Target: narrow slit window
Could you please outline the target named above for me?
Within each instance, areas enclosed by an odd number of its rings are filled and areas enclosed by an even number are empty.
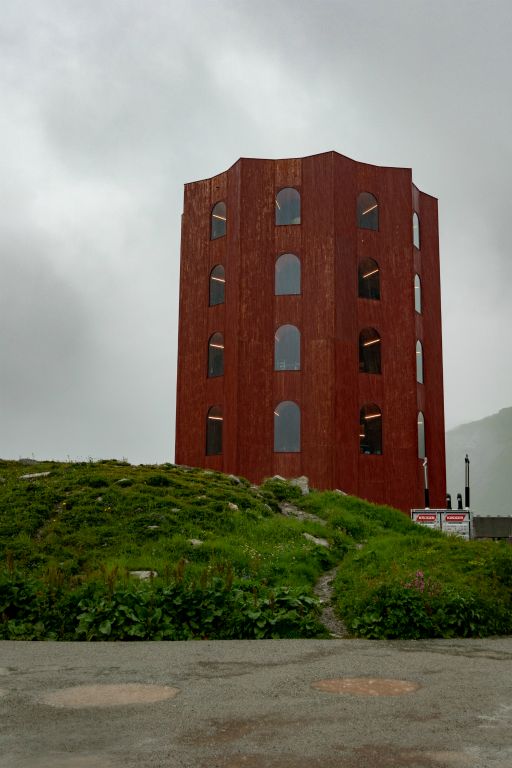
[[[225,300],[225,271],[223,265],[216,265],[212,270],[210,274],[209,293],[209,305],[212,306],[223,304]]]
[[[363,373],[368,373],[381,374],[381,337],[377,330],[373,328],[365,328],[360,332],[359,339],[359,370]]]
[[[413,238],[413,244],[416,248],[420,249],[420,223],[418,215],[415,211],[413,214],[412,226]]]
[[[300,408],[294,401],[283,401],[274,409],[274,452],[300,452],[300,434],[301,430],[300,421]]]
[[[418,413],[417,425],[418,433],[418,458],[424,459],[426,455],[425,438],[425,426],[423,413],[420,410]]]
[[[358,272],[358,294],[360,298],[380,300],[380,271],[378,263],[370,258],[360,261]]]
[[[423,351],[423,347],[421,341],[418,340],[416,344],[416,378],[418,383],[424,383],[424,374]]]
[[[209,338],[208,349],[208,377],[212,378],[224,375],[224,338],[222,333],[215,333]]]
[[[422,301],[421,284],[421,280],[418,274],[415,275],[414,284],[415,310],[415,311],[421,314],[422,310]]]
[[[380,408],[375,404],[367,404],[362,407],[360,413],[360,427],[359,431],[360,447],[360,453],[368,455],[378,455],[382,454],[382,414]]]
[[[206,426],[206,455],[215,455],[222,454],[223,448],[222,444],[223,422],[223,410],[221,406],[217,405],[210,408],[207,415]]]
[[[299,258],[295,254],[289,253],[280,255],[276,262],[275,269],[275,295],[296,295],[301,293],[301,266]]]
[[[374,195],[368,192],[362,192],[358,195],[357,202],[357,227],[373,230],[379,230],[379,207],[378,202]]]
[[[277,194],[275,200],[275,221],[276,225],[293,225],[301,223],[301,205],[300,194],[298,190],[294,188],[283,188]]]
[[[213,240],[226,235],[227,223],[227,210],[225,202],[221,201],[214,205],[211,214],[211,239]]]
[[[294,325],[283,325],[276,330],[275,337],[275,353],[274,368],[277,371],[294,370],[300,370],[300,348],[301,344],[300,331]]]

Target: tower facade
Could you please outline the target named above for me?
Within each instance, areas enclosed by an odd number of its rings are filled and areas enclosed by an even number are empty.
[[[313,488],[333,488],[405,510],[423,505],[423,458],[428,455],[431,507],[443,507],[446,495],[441,320],[437,200],[414,187],[411,169],[379,167],[353,161],[333,151],[299,159],[268,160],[243,158],[219,176],[185,185],[182,225],[175,462],[238,474],[256,482],[276,474],[288,477],[307,475]]]

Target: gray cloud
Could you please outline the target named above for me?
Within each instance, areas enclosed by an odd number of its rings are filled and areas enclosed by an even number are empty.
[[[134,0],[5,0],[0,31],[0,85],[3,109],[0,118],[0,197],[1,314],[0,456],[126,456],[134,461],[165,461],[172,454],[179,266],[179,233],[183,183],[223,171],[240,156],[299,156],[332,149],[364,162],[412,167],[417,186],[440,199],[446,410],[448,426],[477,418],[510,405],[511,369],[502,352],[502,339],[512,320],[505,288],[512,276],[508,239],[508,176],[512,158],[509,35],[512,11],[508,2],[396,0],[358,4],[343,0],[262,2],[226,0],[156,0],[144,5]]]

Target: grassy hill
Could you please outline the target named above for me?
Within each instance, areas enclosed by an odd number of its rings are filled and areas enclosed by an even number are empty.
[[[113,460],[81,463],[39,462],[32,466],[4,460],[0,467],[0,639],[145,639],[327,637],[312,588],[323,572],[336,566],[335,606],[353,636],[392,637],[478,636],[511,632],[512,549],[492,543],[462,542],[413,525],[401,512],[333,492],[302,494],[298,488],[274,478],[257,487],[233,476],[171,465],[135,466]],[[282,515],[279,505],[287,501],[307,513],[299,519]],[[140,581],[131,571],[152,571],[151,579]],[[328,539],[328,549],[318,543],[319,538]]]
[[[447,487],[455,502],[458,491],[464,496],[464,457],[467,452],[470,458],[471,507],[479,514],[498,515],[512,515],[512,495],[510,483],[512,472],[512,408],[506,408],[497,413],[478,421],[462,425],[446,433]]]

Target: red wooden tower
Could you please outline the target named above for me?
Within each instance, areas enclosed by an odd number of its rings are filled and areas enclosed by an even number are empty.
[[[268,160],[242,158],[220,175],[186,185],[182,228],[176,436],[176,462],[239,474],[257,482],[276,473],[289,478],[306,474],[313,488],[335,488],[405,510],[423,505],[423,457],[428,456],[431,506],[445,506],[445,456],[437,200],[414,187],[411,169],[378,167],[354,161],[333,151],[300,159]]]

